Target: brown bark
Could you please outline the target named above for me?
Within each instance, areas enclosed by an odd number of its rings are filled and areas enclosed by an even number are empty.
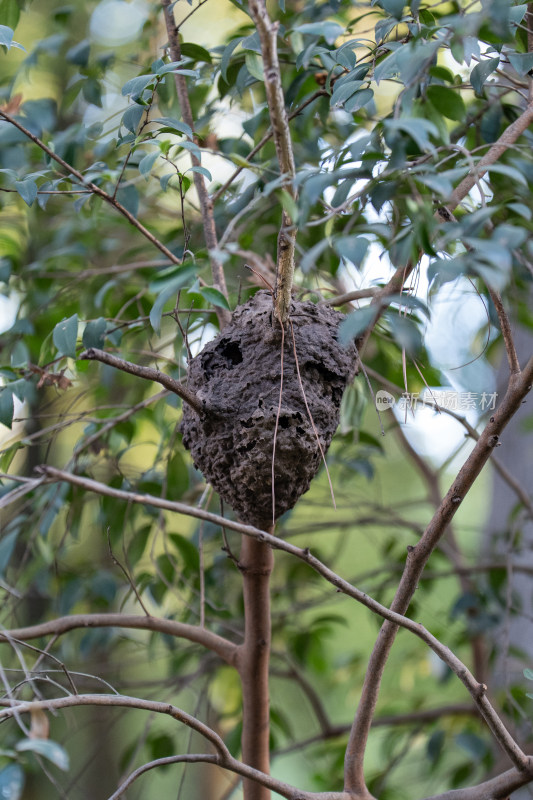
[[[242,761],[268,775],[270,770],[269,737],[270,733],[269,702],[269,666],[271,633],[269,581],[273,566],[273,552],[270,546],[261,541],[245,536],[243,540],[239,565],[243,578],[245,629],[244,642],[238,653],[237,666],[241,678],[243,699]],[[244,800],[270,800],[270,790],[254,781],[244,779]]]

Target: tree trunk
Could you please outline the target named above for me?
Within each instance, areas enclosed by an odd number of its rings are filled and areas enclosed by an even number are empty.
[[[244,642],[239,652],[238,667],[242,685],[243,701],[242,758],[246,764],[269,774],[269,665],[271,633],[269,581],[273,566],[273,552],[269,546],[255,539],[243,537],[239,567],[243,577],[245,628]],[[244,780],[244,800],[270,800],[270,790],[252,781]]]

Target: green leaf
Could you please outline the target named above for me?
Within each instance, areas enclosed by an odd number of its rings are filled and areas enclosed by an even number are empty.
[[[15,747],[18,752],[25,752],[30,751],[42,756],[50,761],[61,770],[68,771],[69,767],[69,759],[68,755],[62,746],[52,740],[35,738],[29,739],[30,738],[19,741]]]
[[[384,123],[386,130],[390,132],[395,131],[401,131],[409,135],[416,143],[422,152],[426,150],[435,150],[429,139],[429,135],[438,136],[438,129],[431,121],[417,118],[400,118],[398,119],[387,119]]]
[[[181,43],[180,47],[182,55],[187,58],[193,59],[195,61],[201,61],[207,63],[212,63],[212,59],[208,50],[201,46],[195,43]]]
[[[322,37],[330,44],[334,43],[336,39],[344,33],[344,28],[339,24],[333,21],[322,21],[324,22],[306,23],[295,27],[294,30],[304,34]]]
[[[335,107],[342,106],[345,101],[359,90],[363,82],[360,80],[356,81],[351,81],[340,84],[335,84],[334,90],[330,102],[331,107]]]
[[[200,287],[198,290],[199,294],[203,297],[214,306],[220,307],[225,309],[231,311],[228,301],[224,295],[217,289],[213,287]]]
[[[0,0],[0,19],[14,31],[18,24],[20,17],[20,13],[21,9],[18,0]],[[0,797],[2,797],[1,792]]]
[[[159,149],[158,151],[150,153],[144,156],[139,163],[138,167],[140,174],[144,176],[147,180],[151,170],[158,159],[160,155]]]
[[[37,196],[37,186],[34,180],[30,178],[27,178],[21,181],[16,181],[14,184],[15,189],[27,205],[31,207]]]
[[[329,239],[323,239],[315,245],[305,254],[300,263],[300,268],[304,273],[308,273],[315,265],[318,258],[330,245]]]
[[[13,39],[14,31],[6,25],[0,25],[0,46],[4,46],[10,49]]]
[[[101,317],[96,320],[89,322],[84,329],[82,340],[84,347],[91,348],[101,349],[104,344],[107,325],[105,318]]]
[[[514,53],[508,52],[507,56],[513,68],[519,75],[523,76],[530,72],[533,67],[533,53]]]
[[[53,343],[61,355],[72,357],[76,357],[76,346],[78,327],[78,315],[75,314],[67,319],[64,319],[56,325],[53,331]]]
[[[422,339],[421,334],[416,324],[408,317],[392,312],[386,312],[386,316],[389,322],[394,340],[403,349],[410,355],[414,356],[419,353],[422,347]]]
[[[19,764],[12,763],[0,770],[0,797],[4,800],[21,800],[24,785],[24,772]]]
[[[341,257],[351,262],[359,268],[361,265],[370,243],[367,238],[359,236],[344,236],[334,240],[333,246],[336,253]]]
[[[145,75],[134,78],[126,82],[122,88],[121,92],[123,96],[131,95],[132,99],[137,99],[148,86],[156,80],[156,76],[152,74],[148,75]]]
[[[69,62],[78,66],[85,67],[88,63],[90,52],[90,40],[85,39],[68,50],[65,57]]]
[[[262,57],[256,53],[252,52],[246,52],[245,59],[245,63],[249,73],[255,78],[259,81],[264,81],[264,77],[263,62]]]
[[[13,552],[19,532],[18,528],[4,536],[0,540],[0,576],[5,576],[5,573]]]
[[[220,69],[223,80],[227,83],[228,79],[227,72],[232,54],[239,44],[243,41],[244,37],[239,37],[232,40],[226,47],[223,52],[220,64]]]
[[[487,79],[498,67],[500,60],[500,56],[479,62],[472,71],[470,76],[470,80],[475,92],[479,97],[482,94],[483,86]]]
[[[0,424],[5,426],[11,429],[14,411],[14,405],[12,393],[8,387],[0,388]]]
[[[342,345],[346,346],[351,341],[357,337],[368,327],[373,323],[377,316],[379,309],[378,305],[368,305],[358,309],[346,316],[339,326],[339,340]]]
[[[135,185],[129,184],[130,185],[121,186],[118,191],[116,198],[118,202],[126,208],[133,216],[137,216],[139,205],[139,194]]]
[[[184,134],[192,139],[193,137],[193,132],[190,126],[183,121],[168,117],[161,118],[157,118],[151,121],[157,123],[161,123],[164,127],[166,129]]]
[[[447,118],[456,121],[463,121],[466,116],[466,108],[463,100],[460,94],[449,87],[437,85],[430,85],[427,90],[427,96],[437,110]]]
[[[144,107],[138,104],[133,105],[128,107],[122,118],[122,125],[133,134],[136,134],[139,125],[142,117],[145,111]]]
[[[523,671],[524,677],[529,680],[533,680],[533,670],[529,668],[525,668]]]
[[[200,174],[204,176],[210,181],[213,181],[212,176],[210,172],[204,167],[197,165],[193,166],[186,171],[189,172],[194,172]]]
[[[171,297],[175,297],[178,291],[192,278],[196,271],[196,265],[188,265],[190,266],[180,268],[179,272],[162,288],[151,310],[149,315],[151,326],[156,333],[160,335],[161,318],[165,304],[169,301]]]
[[[385,11],[398,20],[402,18],[403,9],[405,4],[403,0],[380,0],[380,4]]]
[[[357,92],[345,102],[344,109],[349,113],[354,113],[363,107],[373,98],[374,94],[373,90],[368,87]]]

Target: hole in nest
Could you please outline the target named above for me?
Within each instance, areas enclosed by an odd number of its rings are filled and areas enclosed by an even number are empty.
[[[233,366],[242,363],[243,359],[242,353],[240,348],[237,343],[232,341],[228,341],[220,350],[222,356]]]
[[[289,417],[287,416],[280,416],[279,421],[279,427],[285,429],[286,429],[290,427],[291,421]]]

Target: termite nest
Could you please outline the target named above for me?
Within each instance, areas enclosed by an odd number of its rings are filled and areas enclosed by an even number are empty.
[[[344,316],[327,305],[293,301],[290,314],[302,384],[316,432],[310,419],[298,377],[291,327],[286,324],[283,351],[283,387],[281,408],[279,404],[281,368],[282,328],[273,315],[272,297],[268,291],[259,291],[246,303],[235,310],[231,323],[189,363],[188,386],[205,405],[206,412],[200,415],[185,404],[181,427],[184,445],[190,450],[195,466],[243,521],[264,529],[272,523],[272,457],[277,419],[274,477],[276,519],[294,506],[320,468],[322,459],[316,433],[325,454],[338,425],[342,395],[356,373],[357,357],[355,346],[343,347],[338,340],[338,326]]]

